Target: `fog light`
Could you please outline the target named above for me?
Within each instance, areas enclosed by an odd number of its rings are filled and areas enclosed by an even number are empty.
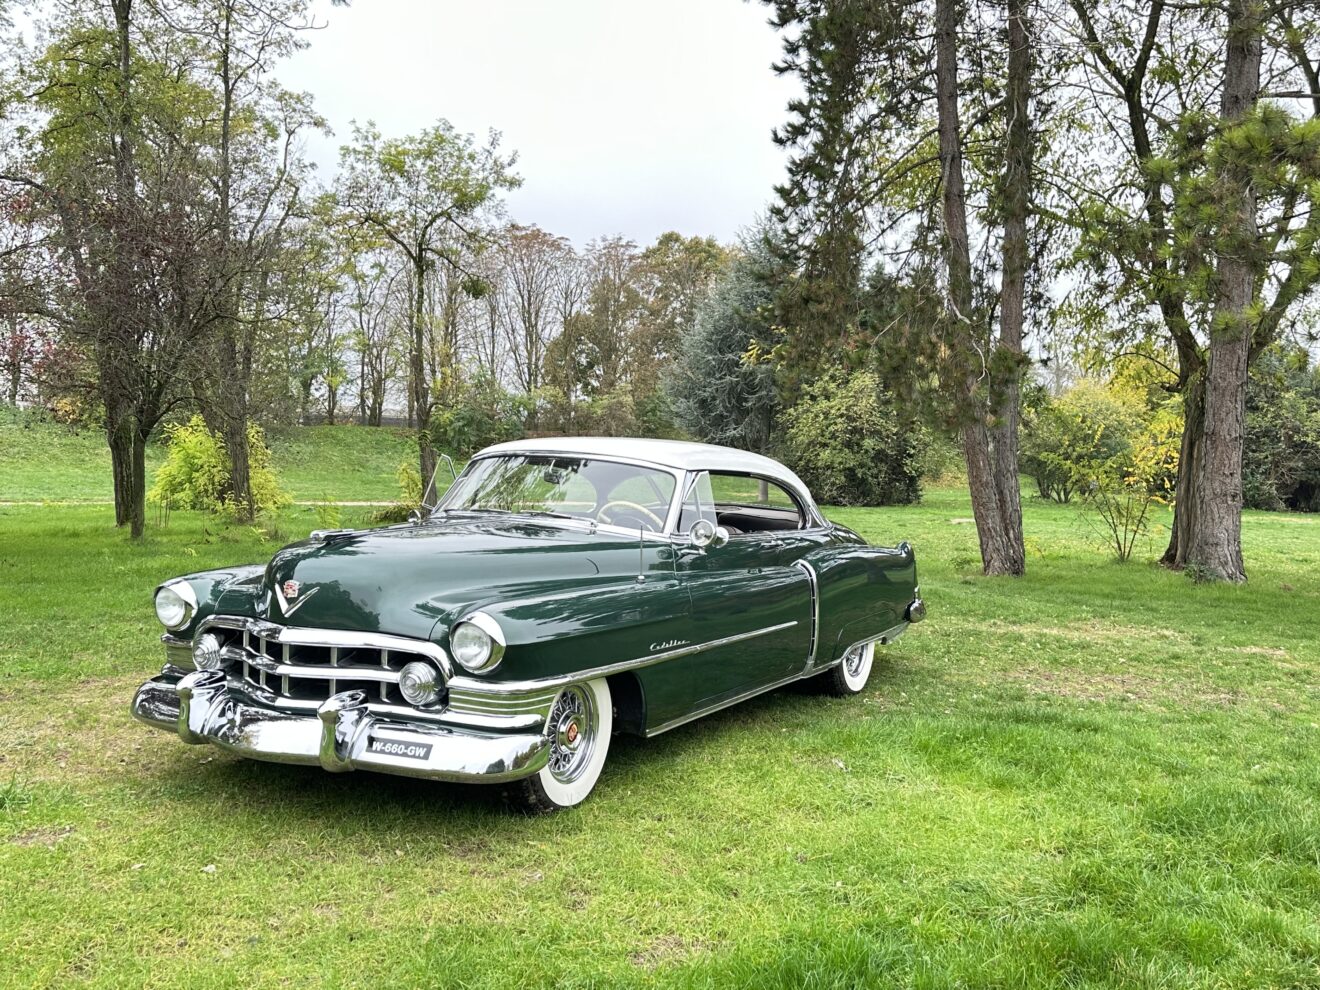
[[[409,703],[415,705],[430,705],[439,699],[442,685],[438,671],[430,664],[418,661],[407,664],[399,674],[399,689],[404,699]]]
[[[224,665],[223,642],[216,633],[205,633],[196,639],[193,646],[193,660],[195,667],[199,670],[214,670],[219,669]]]

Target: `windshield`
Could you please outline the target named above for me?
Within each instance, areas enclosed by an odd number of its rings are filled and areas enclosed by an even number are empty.
[[[536,513],[580,519],[652,532],[663,532],[676,485],[675,476],[663,470],[630,464],[561,455],[512,455],[482,458],[473,462],[448,492],[438,508],[447,511]]]

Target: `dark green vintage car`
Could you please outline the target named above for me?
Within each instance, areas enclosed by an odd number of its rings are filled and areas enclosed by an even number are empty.
[[[786,683],[812,677],[839,695],[856,694],[868,683],[875,645],[889,643],[924,615],[910,546],[871,547],[855,533],[825,520],[798,477],[773,459],[719,446],[641,439],[566,438],[522,441],[488,448],[473,458],[438,505],[406,524],[365,531],[325,530],[277,552],[271,562],[204,572],[168,581],[156,591],[156,613],[165,628],[166,666],[137,691],[133,716],[193,743],[212,743],[246,757],[344,771],[362,769],[442,780],[502,783],[530,809],[549,810],[575,805],[592,792],[616,731],[652,736]]]

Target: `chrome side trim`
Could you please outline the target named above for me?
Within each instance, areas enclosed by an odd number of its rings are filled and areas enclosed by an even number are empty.
[[[803,679],[819,672],[813,670],[808,673],[797,673],[772,683],[760,686],[673,719],[654,728],[648,728],[645,732],[645,737],[650,738],[746,700]]]
[[[628,671],[640,669],[669,660],[698,653],[784,630],[797,625],[797,620],[697,644],[660,652],[634,659],[552,677],[520,681],[498,682],[487,682],[475,678],[459,676],[450,681],[451,699],[453,690],[496,695],[525,694],[564,686]]]
[[[815,569],[807,562],[803,560],[798,560],[793,563],[805,572],[809,580],[812,609],[812,626],[810,640],[809,654],[807,660],[807,668],[814,667],[817,657],[820,624],[820,604],[819,581]]]
[[[843,651],[839,658],[819,668],[808,665],[805,670],[769,684],[760,686],[689,713],[645,731],[645,737],[650,738],[751,698],[787,685],[816,675],[840,663],[842,658],[858,646],[871,642],[886,645],[893,642],[906,630],[908,623],[904,622],[892,627],[876,636],[859,641]]]

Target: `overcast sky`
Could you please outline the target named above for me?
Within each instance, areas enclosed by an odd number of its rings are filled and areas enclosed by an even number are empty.
[[[329,25],[309,36],[312,45],[282,66],[277,74],[286,87],[311,91],[336,135],[309,141],[309,151],[328,181],[351,121],[373,119],[387,137],[415,131],[445,116],[459,129],[483,137],[490,127],[502,131],[504,148],[517,150],[523,185],[506,199],[512,218],[569,237],[580,246],[595,236],[619,233],[644,245],[666,229],[730,240],[772,200],[772,185],[782,178],[784,157],[771,141],[771,129],[783,121],[794,83],[775,76],[769,67],[779,54],[778,38],[767,24],[768,7],[739,0],[356,0],[349,9],[319,5],[318,16]]]

